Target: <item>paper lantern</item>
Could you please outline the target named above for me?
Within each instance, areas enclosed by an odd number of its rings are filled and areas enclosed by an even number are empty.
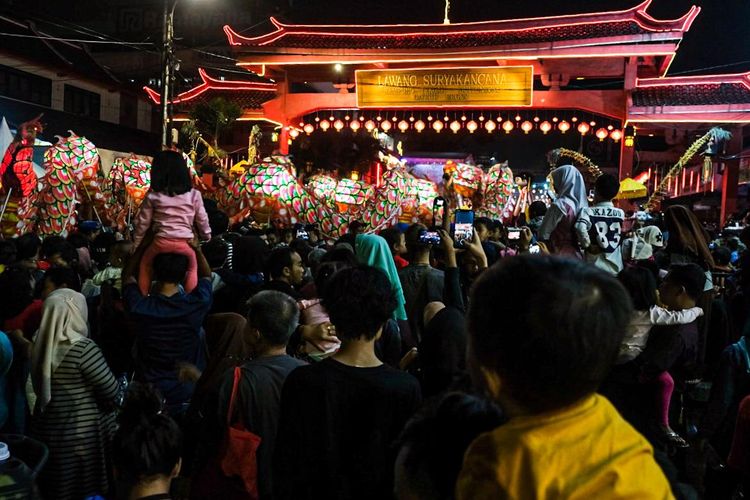
[[[324,119],[319,123],[319,126],[323,131],[327,131],[330,127],[330,123],[329,121]]]
[[[552,128],[552,124],[548,121],[544,120],[539,126],[540,130],[544,133],[542,134],[547,134]]]
[[[421,120],[419,120],[414,123],[414,128],[418,131],[416,132],[421,133],[425,128],[425,122]]]
[[[515,117],[516,122],[517,121],[521,121],[521,116],[517,114]]]
[[[369,132],[372,132],[376,127],[376,125],[374,121],[372,120],[367,120],[364,125],[366,130]]]
[[[467,130],[471,133],[473,133],[477,130],[478,126],[477,122],[473,120],[470,120],[466,125]]]
[[[559,121],[558,116],[557,118],[556,116],[552,118],[552,122],[557,123]]]
[[[352,120],[349,125],[351,130],[355,132],[356,132],[360,129],[361,125],[359,121],[355,120]]]
[[[586,134],[590,131],[590,127],[588,123],[584,122],[582,122],[578,125],[577,129],[581,135],[585,135]]]
[[[299,131],[295,128],[293,128],[289,130],[289,136],[294,139],[298,137],[299,133]]]
[[[335,120],[333,123],[334,130],[335,128],[337,132],[340,132],[344,127],[345,126],[343,121],[339,119]]]
[[[409,123],[405,120],[401,120],[397,125],[399,129],[402,133],[406,132],[409,128]]]
[[[306,134],[309,135],[314,131],[314,127],[313,125],[308,123],[304,125],[303,129]]]
[[[521,125],[521,129],[525,132],[523,133],[527,134],[533,129],[533,125],[530,121],[526,120]]]
[[[608,133],[607,129],[602,127],[597,130],[595,134],[597,138],[601,141],[608,137],[609,133]]]
[[[558,128],[563,134],[567,132],[571,127],[570,123],[566,122],[568,121],[563,120],[558,124]]]
[[[443,122],[439,120],[435,120],[433,124],[433,129],[438,133],[440,133],[444,126]]]
[[[614,129],[610,134],[610,138],[616,143],[620,141],[622,137],[622,131],[618,129]]]
[[[514,126],[514,124],[512,121],[508,120],[507,119],[504,123],[503,121],[502,127],[506,134],[513,130]]]
[[[461,123],[455,120],[450,123],[450,129],[455,133],[457,133],[461,128]]]
[[[535,116],[533,119],[534,122],[537,123],[541,120],[540,119],[538,116]]]
[[[576,123],[578,120],[579,119],[575,116],[573,116],[571,120],[574,123]]]
[[[488,120],[485,124],[484,126],[488,133],[492,133],[497,127],[496,123],[492,120]]]
[[[392,127],[391,121],[385,120],[383,122],[382,120],[380,127],[384,132],[388,132]]]

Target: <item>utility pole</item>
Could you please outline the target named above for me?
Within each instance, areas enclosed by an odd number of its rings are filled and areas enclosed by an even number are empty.
[[[161,140],[162,147],[171,147],[170,110],[169,109],[172,91],[172,83],[174,71],[174,49],[173,45],[174,25],[174,7],[176,7],[176,0],[172,9],[169,8],[169,0],[164,0],[164,11],[162,61],[163,66],[162,71],[161,110],[162,121]]]

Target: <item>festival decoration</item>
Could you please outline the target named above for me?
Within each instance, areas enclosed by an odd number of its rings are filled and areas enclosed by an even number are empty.
[[[473,120],[470,120],[466,125],[467,130],[471,133],[473,133],[477,130],[478,126],[477,122]]]
[[[392,126],[391,122],[387,120],[383,120],[381,123],[380,127],[382,131],[387,133],[387,132],[391,130]]]
[[[461,128],[461,123],[455,120],[451,122],[449,128],[455,133],[457,133]]]
[[[602,173],[598,166],[590,159],[584,155],[578,152],[565,148],[558,148],[550,151],[547,155],[548,164],[552,167],[556,166],[559,160],[564,157],[570,158],[578,163],[579,169],[581,165],[586,168],[589,175],[595,179],[602,175]]]
[[[433,129],[439,134],[444,127],[443,122],[439,120],[437,120],[433,122]]]
[[[420,133],[424,130],[426,126],[424,121],[420,120],[418,120],[414,123],[414,127],[417,132]]]
[[[496,123],[492,120],[488,120],[485,124],[484,126],[488,133],[492,133],[497,127]]]
[[[611,131],[610,136],[610,137],[615,143],[619,142],[622,138],[622,131],[618,129],[616,129]]]
[[[31,196],[37,185],[37,177],[33,168],[33,147],[38,133],[44,128],[40,121],[42,114],[35,118],[20,125],[16,136],[7,149],[0,164],[0,175],[2,191],[4,195],[0,203],[0,220],[7,220],[8,224],[3,225],[3,233],[8,236],[12,235],[15,231],[14,224],[23,216],[22,212],[30,210]],[[4,218],[7,211],[8,217]]]
[[[361,125],[360,121],[356,120],[352,120],[349,125],[351,130],[356,133],[359,129],[360,129]]]
[[[539,126],[540,130],[546,135],[552,128],[552,126],[550,122],[545,120],[546,121],[541,122]]]
[[[515,126],[512,121],[508,120],[507,119],[504,123],[503,121],[502,127],[506,134],[513,130]]]
[[[567,121],[563,120],[558,124],[558,128],[564,135],[571,127],[571,126]]]
[[[310,135],[315,129],[313,125],[308,123],[309,124],[305,124],[303,128],[304,132],[308,135]]]
[[[727,140],[731,138],[731,133],[719,127],[713,127],[705,134],[694,142],[679,159],[673,167],[664,175],[645,205],[645,211],[653,211],[668,194],[674,178],[675,194],[677,191],[677,178],[683,171],[686,165],[701,149],[705,147],[711,142],[719,142]],[[711,158],[706,156],[704,160],[704,165],[711,162]]]
[[[607,129],[602,127],[602,128],[597,129],[595,133],[596,137],[601,141],[602,141],[609,136],[609,131],[608,133]]]
[[[578,126],[577,128],[578,132],[582,135],[586,135],[590,130],[590,128],[591,128],[589,124],[585,122],[581,122]]]
[[[525,134],[527,134],[533,129],[533,125],[530,121],[526,120],[521,124],[521,128]]]

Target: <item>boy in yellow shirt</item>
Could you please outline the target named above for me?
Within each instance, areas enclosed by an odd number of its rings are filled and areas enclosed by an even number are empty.
[[[594,393],[616,359],[619,346],[631,316],[630,298],[616,279],[582,262],[551,257],[525,256],[509,259],[485,272],[473,287],[468,316],[469,334],[469,357],[474,373],[493,399],[501,405],[510,418],[508,423],[476,439],[467,451],[457,485],[457,499],[462,500],[493,499],[618,499],[661,500],[674,498],[666,478],[654,460],[652,448],[645,439],[626,422],[606,399]]]

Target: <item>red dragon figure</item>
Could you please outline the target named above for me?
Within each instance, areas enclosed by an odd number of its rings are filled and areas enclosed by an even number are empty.
[[[43,130],[43,126],[40,121],[42,114],[35,118],[20,125],[17,135],[6,151],[0,166],[0,177],[2,181],[2,188],[6,193],[11,190],[11,197],[28,197],[33,191],[37,183],[37,177],[33,168],[33,148],[37,134]]]

